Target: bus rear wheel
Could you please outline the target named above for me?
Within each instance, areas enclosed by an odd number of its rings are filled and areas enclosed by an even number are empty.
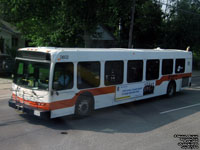
[[[92,100],[92,98],[85,96],[80,96],[77,101],[75,108],[75,115],[78,117],[85,117],[90,115],[93,109]]]
[[[176,91],[176,86],[174,82],[170,82],[167,89],[167,97],[171,97],[174,96],[174,95]]]

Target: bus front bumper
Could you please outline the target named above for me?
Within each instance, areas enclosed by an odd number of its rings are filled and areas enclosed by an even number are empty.
[[[43,119],[49,119],[50,117],[50,111],[47,111],[31,107],[21,103],[15,101],[11,99],[8,101],[9,108],[10,107],[11,107],[15,109],[19,110],[30,115],[36,116]]]

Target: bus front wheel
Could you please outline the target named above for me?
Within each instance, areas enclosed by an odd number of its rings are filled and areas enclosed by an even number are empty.
[[[93,109],[93,107],[92,98],[85,96],[80,96],[77,101],[75,108],[75,115],[79,117],[85,117],[90,115]]]
[[[167,97],[171,97],[174,96],[174,95],[176,91],[176,86],[174,82],[170,82],[167,89]]]

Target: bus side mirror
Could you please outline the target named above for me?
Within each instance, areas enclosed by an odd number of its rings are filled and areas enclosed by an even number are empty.
[[[58,91],[56,91],[52,90],[51,92],[51,96],[55,95],[53,94],[56,93],[57,97],[59,95]]]
[[[53,88],[55,91],[59,90],[59,82],[53,82]]]
[[[53,90],[51,92],[52,97],[54,95],[54,91],[57,96],[59,95],[59,92],[56,90],[59,90],[59,85],[60,87],[59,82],[53,82]]]
[[[59,95],[58,91],[56,91],[52,90],[51,92],[51,96],[55,95],[54,94],[54,91],[57,96]]]

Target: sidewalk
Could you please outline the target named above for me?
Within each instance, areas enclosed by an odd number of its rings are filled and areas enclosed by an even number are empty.
[[[3,84],[7,84],[12,83],[12,79],[10,79],[0,78],[0,85]]]
[[[10,79],[0,78],[0,90],[9,89],[11,89],[12,79]]]
[[[10,79],[0,78],[0,100],[9,98],[11,95],[11,88],[12,84],[11,86],[12,80],[13,79]]]

